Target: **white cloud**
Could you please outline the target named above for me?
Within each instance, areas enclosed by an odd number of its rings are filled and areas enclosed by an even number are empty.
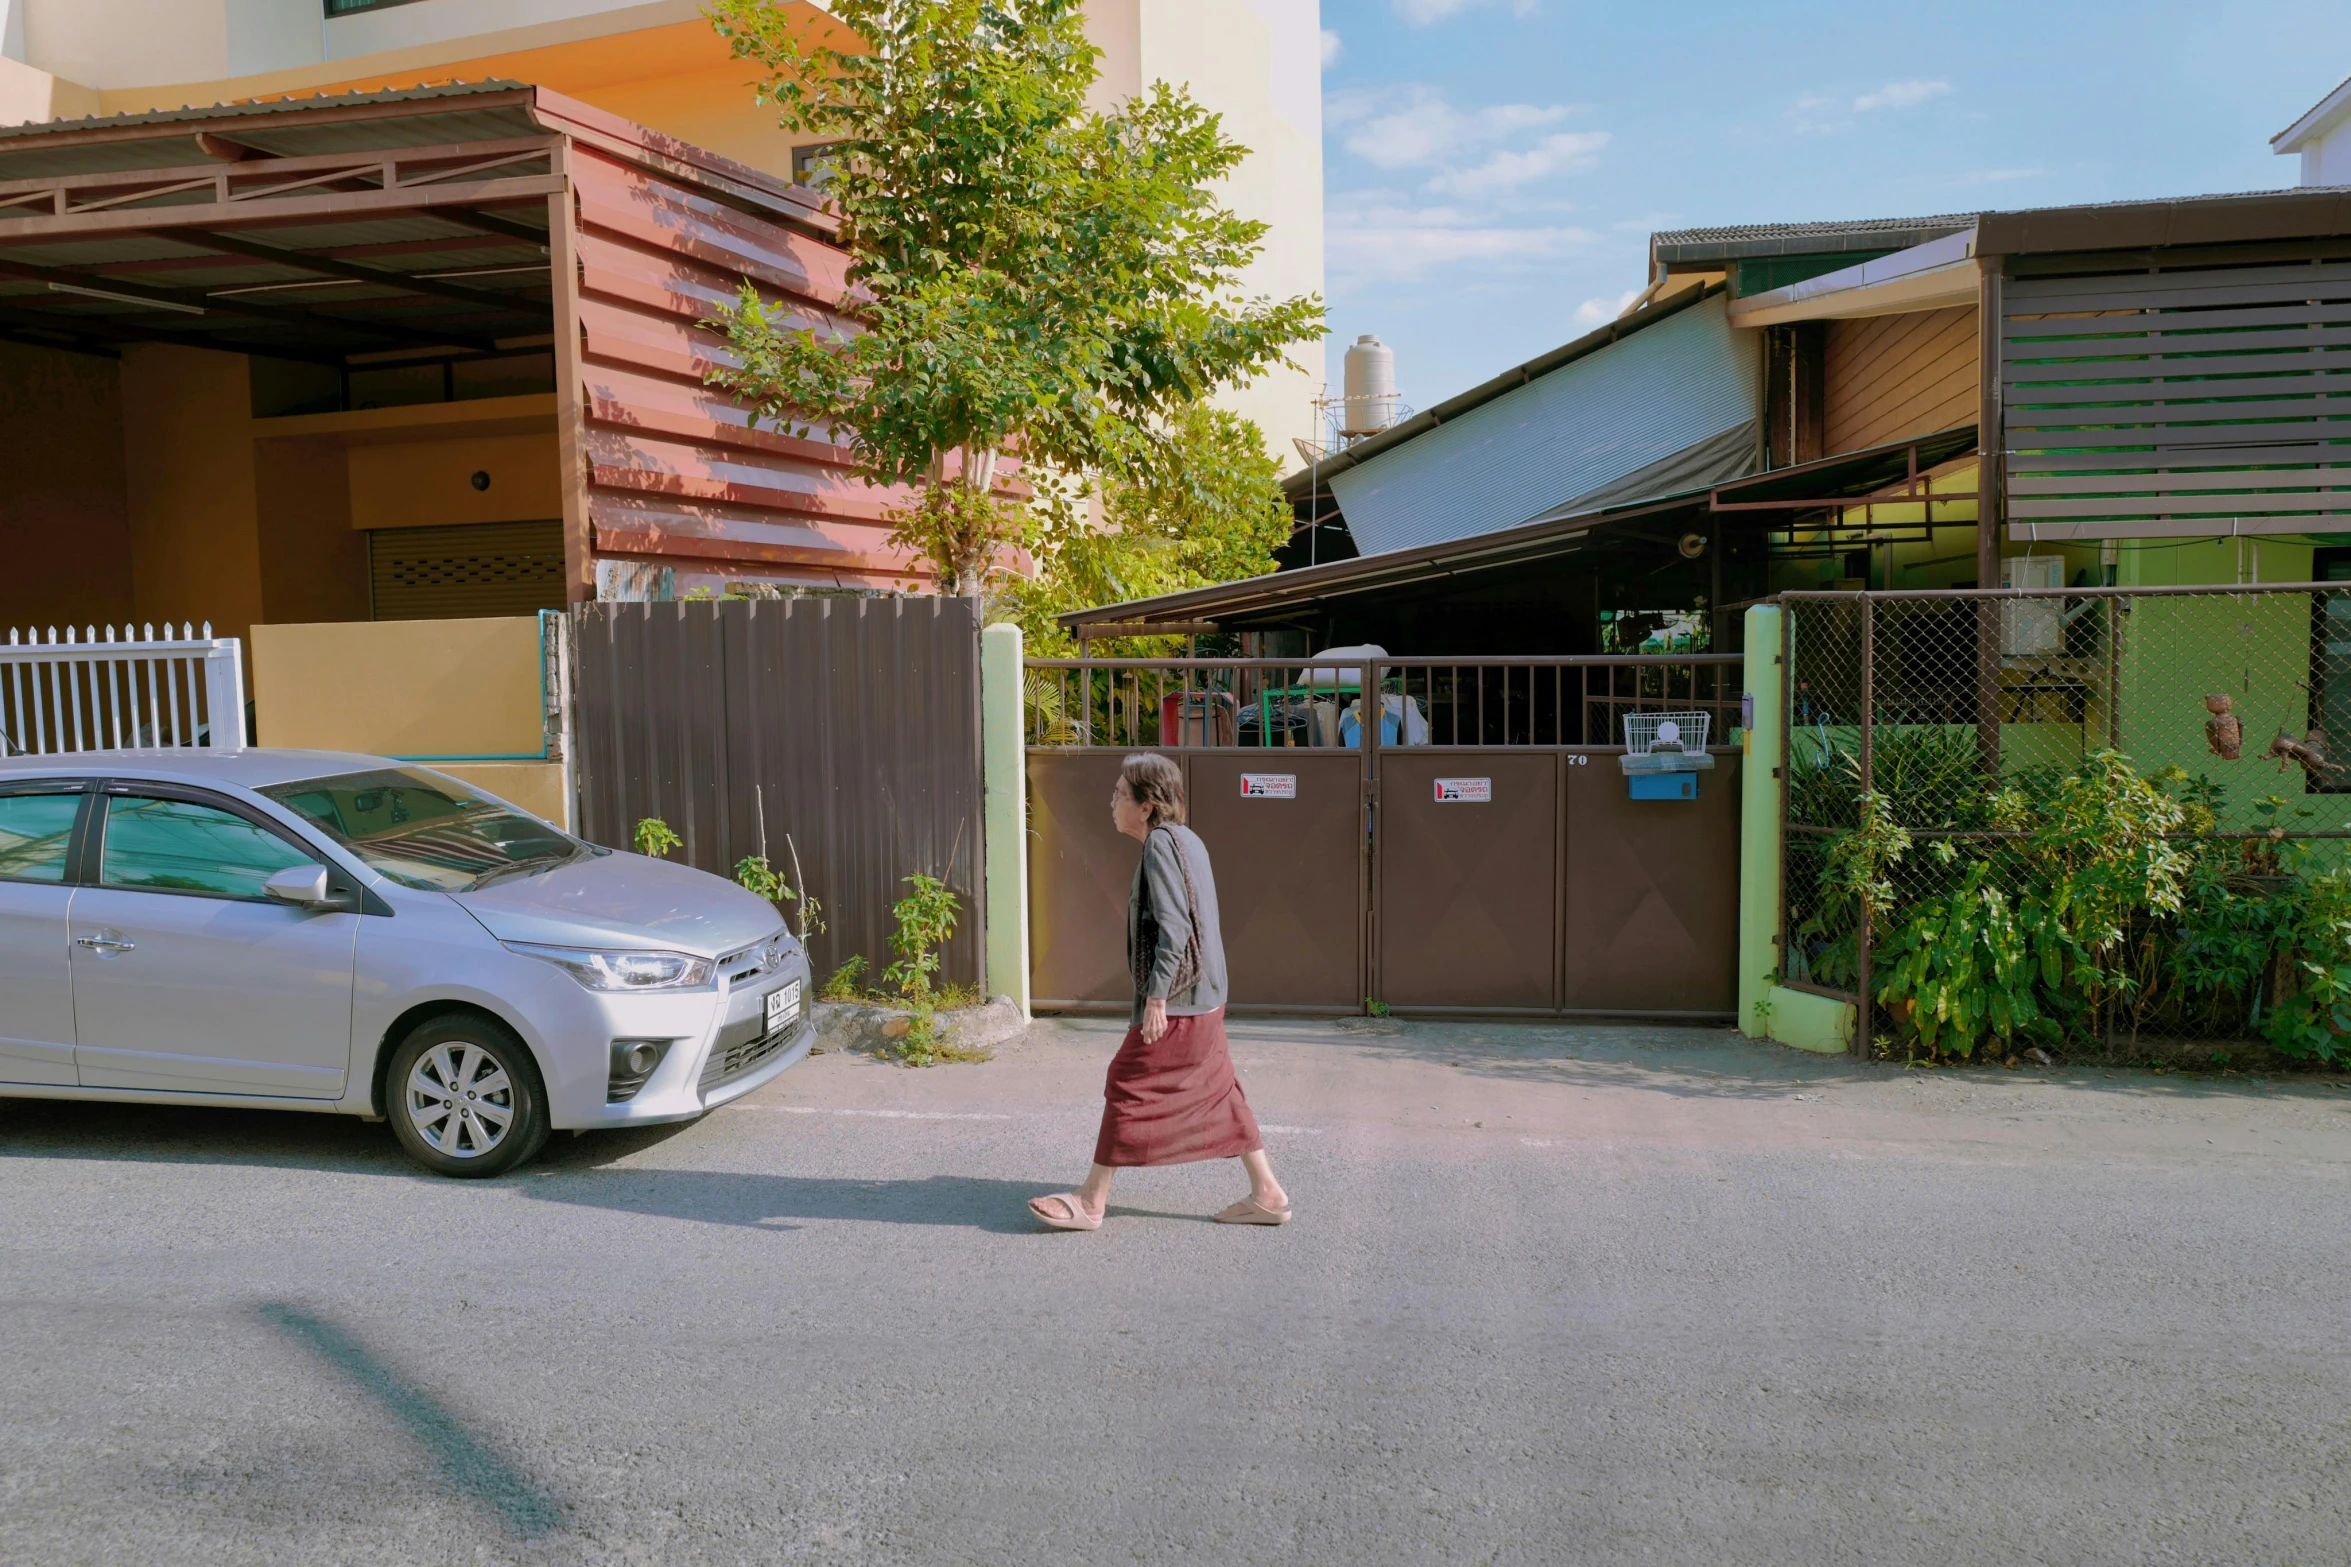
[[[1546,137],[1526,151],[1498,151],[1478,166],[1450,176],[1439,175],[1430,186],[1471,194],[1505,190],[1556,173],[1591,168],[1597,163],[1597,152],[1611,140],[1608,132],[1561,133]]]
[[[1899,109],[1908,108],[1949,93],[1952,89],[1948,81],[1914,79],[1888,83],[1884,87],[1856,98],[1851,105],[1854,112],[1869,112],[1881,109]]]
[[[1590,248],[1596,236],[1583,228],[1555,225],[1514,227],[1452,205],[1416,205],[1391,193],[1373,192],[1335,199],[1326,222],[1326,253],[1334,287],[1386,282],[1420,282],[1436,274],[1456,279],[1465,273],[1488,274],[1529,271]]]
[[[1341,36],[1335,29],[1322,29],[1319,34],[1320,63],[1326,68],[1336,63],[1340,57],[1343,49]]]
[[[1422,84],[1396,92],[1336,92],[1325,101],[1325,123],[1350,128],[1342,142],[1348,151],[1384,169],[1440,166],[1480,146],[1557,123],[1572,111],[1565,105],[1502,104],[1469,111],[1457,109],[1440,93]]]
[[[1481,0],[1390,0],[1393,12],[1414,27],[1425,26],[1447,19]],[[1538,0],[1511,0],[1510,8],[1513,15],[1522,17],[1533,14]]]
[[[1797,99],[1788,111],[1791,128],[1797,135],[1832,134],[1851,128],[1852,121],[1832,117],[1838,105],[1831,98],[1816,94],[1808,94]]]
[[[1572,319],[1576,326],[1589,329],[1598,327],[1618,318],[1644,290],[1630,289],[1613,299],[1601,298],[1586,299],[1574,312]]]

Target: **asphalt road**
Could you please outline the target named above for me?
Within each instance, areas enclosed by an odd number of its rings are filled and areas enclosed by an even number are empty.
[[[199,1562],[1760,1563],[2351,1561],[2350,1094],[2330,1083],[2083,1072],[1920,1074],[1805,1057],[1708,1031],[1236,1024],[1236,1057],[1300,1216],[1281,1231],[1202,1222],[1243,1188],[1232,1164],[1128,1173],[1099,1234],[1038,1234],[1021,1202],[1083,1174],[1112,1029],[1045,1024],[988,1065],[908,1071],[834,1054],[748,1101],[674,1133],[560,1139],[537,1167],[488,1185],[411,1175],[384,1129],[318,1117],[8,1102],[0,1114],[0,1561],[20,1564]]]

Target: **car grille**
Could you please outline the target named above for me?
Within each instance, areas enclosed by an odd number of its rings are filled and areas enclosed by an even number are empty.
[[[718,967],[731,986],[737,986],[773,971],[782,965],[788,953],[787,932],[780,930],[772,936],[721,958]]]
[[[790,1046],[802,1031],[814,1025],[811,1014],[805,1007],[800,1017],[770,1033],[763,1032],[760,1018],[722,1028],[700,1079],[699,1088],[705,1093],[743,1076]]]

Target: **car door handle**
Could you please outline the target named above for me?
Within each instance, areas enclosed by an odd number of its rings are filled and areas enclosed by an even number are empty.
[[[98,952],[126,952],[135,950],[135,944],[126,940],[99,935],[75,938],[77,944]]]

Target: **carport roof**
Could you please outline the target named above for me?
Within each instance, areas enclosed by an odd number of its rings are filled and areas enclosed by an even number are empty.
[[[445,357],[545,347],[552,325],[549,200],[566,189],[562,146],[581,141],[726,203],[822,237],[838,227],[817,197],[776,178],[537,86],[492,81],[159,111],[0,128],[0,339],[109,355],[128,342],[163,341],[341,365],[361,357]]]

